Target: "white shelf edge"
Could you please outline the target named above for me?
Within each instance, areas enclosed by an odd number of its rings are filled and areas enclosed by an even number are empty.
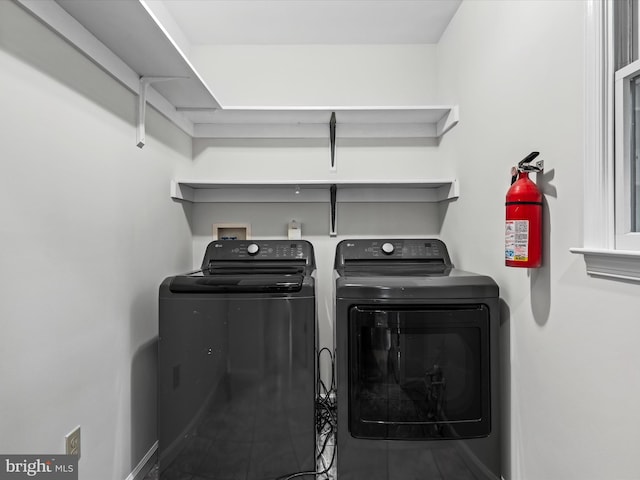
[[[364,105],[360,106],[352,105],[304,105],[276,106],[254,105],[250,106],[236,105],[224,105],[222,109],[232,111],[287,111],[306,111],[329,112],[335,111],[336,113],[343,112],[362,111],[366,112],[371,111],[391,111],[436,110],[448,110],[456,107],[453,105],[439,105],[434,105]]]
[[[203,109],[179,109],[195,124],[194,133],[195,138],[326,138],[331,113],[335,111],[337,120],[336,137],[341,138],[440,138],[459,122],[458,106],[352,106],[330,107],[320,106],[266,107],[252,107],[224,106],[221,110]]]
[[[454,199],[459,196],[458,183],[456,179],[445,179],[443,180],[401,180],[395,181],[363,180],[303,180],[299,181],[285,180],[261,181],[223,181],[209,182],[198,180],[172,180],[171,185],[171,199],[196,203],[219,203],[223,202],[240,203],[262,202],[267,203],[303,202],[310,203],[324,203],[330,201],[329,187],[334,184],[338,186],[337,203],[405,202],[439,202]]]
[[[328,138],[328,124],[307,124],[294,122],[285,124],[212,124],[198,123],[194,124],[194,138],[255,138]],[[441,136],[437,132],[436,124],[350,124],[346,125],[338,125],[336,131],[336,138],[437,138]]]
[[[640,252],[634,251],[592,248],[579,248],[570,248],[571,253],[583,255],[586,266],[586,270],[587,274],[594,276],[640,282]]]

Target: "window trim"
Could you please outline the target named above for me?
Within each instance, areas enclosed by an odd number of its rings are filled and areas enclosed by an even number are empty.
[[[615,132],[615,164],[616,178],[615,182],[616,188],[616,221],[615,244],[617,249],[624,249],[636,251],[640,251],[640,233],[631,231],[631,172],[630,163],[634,154],[631,147],[631,139],[635,133],[632,129],[632,108],[630,104],[633,97],[631,91],[631,82],[640,75],[640,60],[637,60],[615,72],[615,122],[623,128],[617,128]]]
[[[608,72],[613,72],[613,6],[611,0],[586,0],[585,5],[585,112],[584,191],[583,195],[584,215],[584,226],[583,247],[569,249],[572,253],[584,255],[587,273],[594,276],[636,281],[640,281],[640,251],[617,250],[615,246],[615,199],[613,110],[614,110],[613,94],[614,82]]]

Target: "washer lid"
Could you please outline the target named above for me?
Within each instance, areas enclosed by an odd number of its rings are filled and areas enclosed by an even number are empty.
[[[297,292],[301,290],[304,279],[303,275],[254,274],[250,275],[233,275],[229,274],[215,275],[194,275],[177,275],[171,280],[169,288],[171,292],[178,293],[270,293]]]

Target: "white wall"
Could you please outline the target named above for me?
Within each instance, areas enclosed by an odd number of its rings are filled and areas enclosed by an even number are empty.
[[[214,90],[219,101],[226,106],[251,106],[316,105],[338,106],[361,105],[402,105],[429,104],[435,101],[435,86],[436,78],[435,45],[227,45],[223,46],[191,46],[191,60],[204,79]]]
[[[148,113],[147,145],[142,151],[135,146],[135,97],[12,2],[0,1],[0,155],[2,186],[0,193],[0,420],[0,453],[64,453],[64,435],[80,423],[82,430],[82,456],[79,463],[80,478],[95,480],[124,480],[156,440],[155,386],[157,321],[157,289],[164,276],[190,268],[192,253],[189,210],[169,199],[169,182],[177,169],[191,161],[191,140],[151,109]]]
[[[505,477],[516,480],[627,480],[640,478],[640,415],[636,408],[640,400],[639,297],[640,285],[587,277],[582,257],[570,254],[568,248],[582,245],[582,158],[584,154],[584,33],[586,1],[464,1],[438,46],[438,90],[443,102],[460,103],[461,123],[444,138],[441,148],[455,166],[460,182],[461,198],[447,207],[441,234],[465,269],[489,273],[498,281],[508,314],[504,328],[510,349],[506,369],[512,381],[507,391],[510,402],[510,449]],[[504,197],[509,186],[509,168],[533,150],[540,151],[548,169],[540,183],[546,195],[545,255],[543,268],[531,272],[503,267]]]

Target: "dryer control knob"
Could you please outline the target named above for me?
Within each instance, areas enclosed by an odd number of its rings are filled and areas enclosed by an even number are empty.
[[[256,255],[260,249],[258,245],[254,243],[252,243],[248,245],[247,249],[247,253],[250,255]]]
[[[387,255],[389,255],[393,253],[395,248],[393,244],[389,242],[385,242],[381,247],[382,252]]]

